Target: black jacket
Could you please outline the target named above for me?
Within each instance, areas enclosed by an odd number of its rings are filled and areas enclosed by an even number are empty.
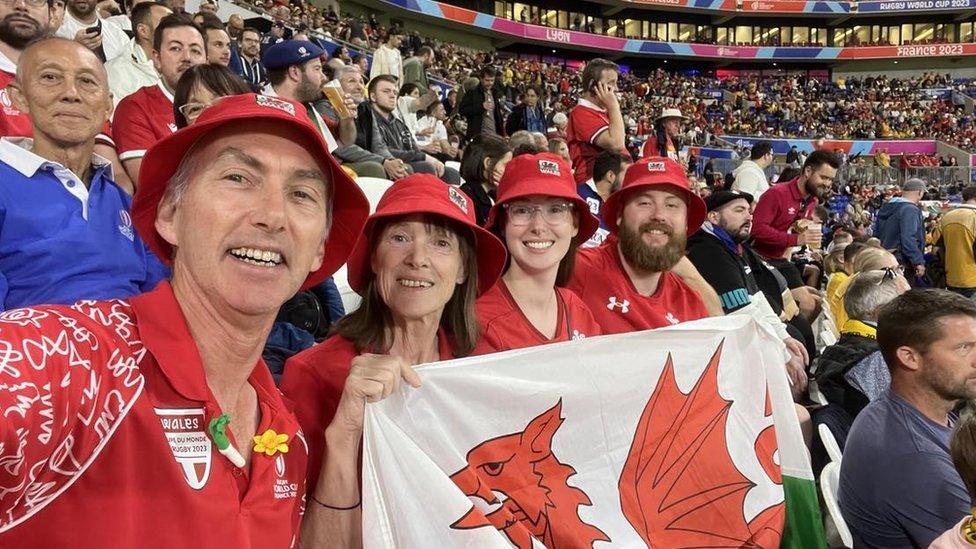
[[[715,236],[702,229],[689,238],[687,247],[689,260],[694,264],[704,278],[717,292],[726,313],[742,308],[749,303],[749,296],[761,290],[774,311],[778,314],[783,310],[782,294],[775,276],[770,272],[760,257],[747,245],[742,245],[743,255],[734,254]]]
[[[474,204],[475,210],[476,220],[479,226],[484,226],[487,220],[489,212],[494,202],[495,196],[494,191],[486,192],[483,186],[477,182],[467,182],[460,187],[470,198]]]
[[[528,130],[528,111],[530,107],[525,104],[520,104],[515,107],[509,115],[506,122],[505,127],[506,134],[510,136],[517,131],[524,130]],[[537,105],[534,109],[539,120],[545,125],[545,116],[541,108]]]
[[[849,384],[844,376],[848,371],[874,352],[879,350],[877,341],[872,338],[844,332],[836,343],[824,349],[819,359],[816,375],[817,384],[821,392],[830,403],[841,405],[852,417],[856,417],[859,412],[870,402],[867,396]]]
[[[482,133],[482,129],[485,112],[483,105],[486,99],[485,90],[480,84],[464,94],[458,107],[458,112],[464,117],[468,124],[466,138],[471,139]],[[497,96],[495,96],[494,103],[494,114],[495,130],[497,134],[502,135],[502,110]]]

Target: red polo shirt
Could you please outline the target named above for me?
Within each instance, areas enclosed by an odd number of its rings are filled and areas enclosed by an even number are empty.
[[[0,436],[0,548],[96,547],[101,548],[164,548],[198,546],[246,548],[290,547],[295,541],[302,513],[307,450],[293,414],[287,409],[263,361],[257,362],[249,379],[260,404],[259,434],[269,429],[288,436],[288,451],[269,455],[253,452],[249,469],[239,469],[218,452],[205,430],[210,419],[222,414],[206,382],[199,354],[168,282],[160,283],[154,291],[123,301],[83,301],[71,306],[45,306],[7,311],[0,316],[0,344],[5,349],[0,374],[0,409],[6,410]],[[233,441],[233,433],[227,432],[237,448],[252,440]]]
[[[593,166],[596,158],[604,149],[596,144],[596,140],[600,135],[609,130],[610,122],[606,110],[598,107],[588,100],[581,99],[578,105],[572,108],[569,113],[566,133],[568,145],[574,171],[574,178],[577,183],[581,183],[591,178]],[[629,152],[621,149],[620,153],[630,158]]]
[[[556,288],[557,304],[557,327],[554,337],[550,339],[540,332],[526,317],[503,281],[499,282],[477,300],[476,307],[477,316],[481,327],[481,338],[472,355],[479,355],[546,344],[579,339],[601,335],[602,330],[589,309],[576,294],[565,288]]]
[[[698,293],[688,286],[676,275],[669,271],[662,274],[656,292],[649,297],[639,293],[624,269],[619,255],[616,237],[608,237],[607,241],[598,247],[579,249],[573,275],[566,287],[576,293],[590,309],[605,334],[624,333],[662,327],[708,317],[708,312]]]
[[[810,218],[819,201],[814,196],[803,199],[797,186],[797,178],[791,181],[775,184],[763,193],[754,209],[752,225],[753,249],[762,256],[768,259],[782,259],[788,247],[797,246],[797,234],[789,233],[789,229],[796,220]]]
[[[123,99],[116,108],[113,120],[118,153],[121,160],[126,160],[143,157],[145,153],[154,143],[176,131],[173,98],[162,86],[162,82],[154,85],[144,87]]]
[[[280,388],[290,401],[294,403],[296,415],[308,442],[309,454],[307,486],[313,495],[325,454],[325,430],[334,418],[353,359],[361,354],[350,340],[336,334],[325,341],[290,358],[286,363]],[[452,345],[446,333],[441,329],[438,333],[439,354],[442,361],[455,358]]]

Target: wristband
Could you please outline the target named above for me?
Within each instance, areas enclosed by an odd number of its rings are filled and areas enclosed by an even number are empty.
[[[361,506],[361,499],[351,506],[347,507],[342,507],[332,506],[325,503],[319,500],[313,495],[309,493],[309,498],[316,503],[321,506],[331,510],[342,511],[346,511],[353,510]]]

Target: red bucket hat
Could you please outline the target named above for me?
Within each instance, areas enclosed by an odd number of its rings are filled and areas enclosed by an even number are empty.
[[[691,190],[689,181],[682,166],[668,157],[648,157],[640,160],[632,165],[626,170],[621,188],[609,196],[602,207],[604,221],[611,232],[616,234],[618,230],[617,220],[622,209],[622,201],[625,196],[635,190],[657,186],[666,186],[685,195],[688,203],[687,222],[687,235],[690,236],[699,230],[707,215],[705,203],[698,195]]]
[[[494,226],[499,212],[504,203],[527,196],[540,195],[565,198],[574,204],[579,217],[578,242],[586,242],[599,227],[599,220],[591,213],[588,204],[576,193],[576,185],[570,168],[563,158],[551,153],[520,155],[512,159],[506,166],[504,174],[498,184],[496,202],[491,208],[485,226],[490,229]]]
[[[321,267],[308,275],[301,288],[314,286],[334,273],[347,259],[369,213],[369,204],[357,185],[333,158],[320,132],[312,123],[303,107],[285,99],[268,97],[254,94],[244,94],[224,98],[203,112],[195,123],[157,142],[145,154],[140,170],[139,183],[132,207],[133,222],[140,235],[154,253],[168,266],[171,262],[172,246],[157,233],[155,226],[157,209],[168,183],[186,154],[202,137],[229,123],[240,121],[271,120],[290,128],[296,136],[300,135],[317,147],[309,151],[332,181],[332,222]]]
[[[348,261],[348,283],[353,290],[362,295],[365,290],[368,275],[370,271],[370,255],[374,229],[380,219],[416,214],[427,214],[441,216],[471,228],[475,238],[475,251],[478,264],[478,294],[482,293],[493,286],[501,274],[507,260],[507,251],[501,241],[487,230],[477,226],[473,205],[465,193],[458,188],[448,185],[433,175],[419,173],[397,180],[384,194],[377,205],[376,212],[369,217]]]

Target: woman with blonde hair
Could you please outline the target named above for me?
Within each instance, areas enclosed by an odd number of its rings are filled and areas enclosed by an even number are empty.
[[[860,251],[853,260],[851,277],[841,282],[835,293],[842,302],[847,290],[854,275],[866,271],[890,269],[900,275],[904,275],[904,267],[900,265],[893,254],[880,247],[869,247]],[[835,317],[835,322],[839,331],[843,331],[843,327],[849,319],[844,307],[840,307]]]

